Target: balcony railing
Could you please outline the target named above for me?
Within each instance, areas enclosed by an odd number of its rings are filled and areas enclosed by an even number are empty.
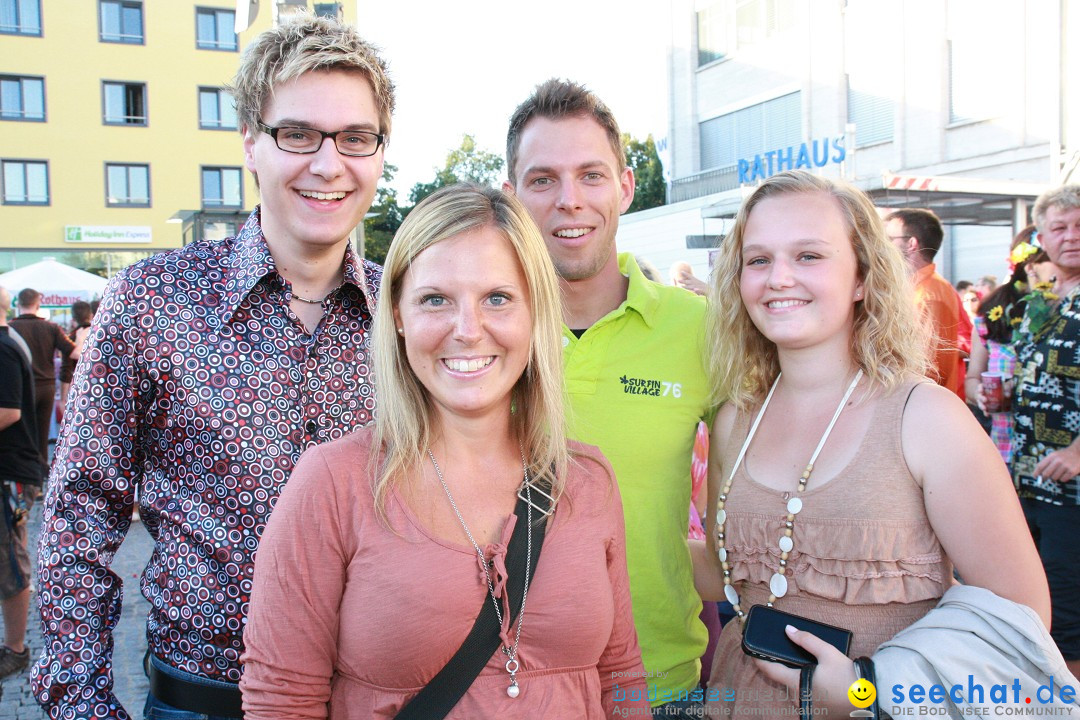
[[[668,203],[674,203],[739,188],[737,166],[732,165],[727,167],[716,168],[692,175],[679,178],[671,183]]]

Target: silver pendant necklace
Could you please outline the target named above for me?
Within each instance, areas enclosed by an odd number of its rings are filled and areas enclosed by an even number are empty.
[[[527,547],[526,564],[522,600],[513,645],[509,646],[504,645],[502,649],[507,658],[505,667],[510,676],[510,683],[506,691],[510,698],[519,697],[521,690],[515,677],[520,665],[516,658],[519,644],[530,580],[532,545],[532,509],[531,490],[527,465],[522,453],[522,463],[527,505]],[[495,595],[493,582],[489,570],[489,566],[483,552],[474,538],[454,500],[432,451],[428,447],[427,452],[440,482],[460,523],[471,543],[479,559],[487,584],[490,596],[501,628],[504,623],[499,601]]]
[[[291,298],[307,304],[316,305],[320,305],[324,303],[327,298],[341,287],[343,283],[340,284],[326,293],[320,298],[315,299],[303,297],[294,291],[296,290],[291,290]]]
[[[321,298],[313,299],[306,298],[301,296],[295,292],[291,292],[292,299],[298,300],[304,303],[315,305],[321,305],[333,291],[333,289]]]
[[[292,298],[301,302],[313,305],[321,305],[325,300],[329,294],[325,295],[321,298],[315,299],[311,299],[303,297],[294,292],[292,294]]]

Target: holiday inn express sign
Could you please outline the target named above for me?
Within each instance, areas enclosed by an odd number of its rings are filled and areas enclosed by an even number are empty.
[[[67,225],[65,229],[65,242],[72,243],[150,243],[152,239],[152,228],[148,226],[77,226]]]
[[[803,142],[800,146],[790,146],[757,154],[751,158],[738,159],[738,181],[740,185],[753,183],[785,170],[819,168],[829,164],[840,164],[846,159],[846,149],[844,136]]]

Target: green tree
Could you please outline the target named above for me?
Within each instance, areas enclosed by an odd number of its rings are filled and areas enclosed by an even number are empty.
[[[663,175],[661,163],[651,134],[643,141],[632,138],[629,134],[623,134],[627,165],[633,170],[636,181],[635,198],[627,212],[634,212],[664,205],[666,201],[666,185]]]
[[[405,212],[398,204],[396,191],[389,186],[398,167],[385,162],[381,180],[373,203],[364,222],[365,242],[365,257],[373,262],[383,264],[391,241],[402,222]]]
[[[471,182],[482,185],[494,185],[499,179],[504,162],[502,157],[478,147],[474,136],[465,133],[459,147],[449,151],[443,168],[437,168],[435,177],[431,182],[415,184],[409,193],[409,199],[413,206],[440,188],[459,182]]]

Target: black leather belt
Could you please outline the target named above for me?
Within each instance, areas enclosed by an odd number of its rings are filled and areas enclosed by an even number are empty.
[[[237,684],[226,687],[217,687],[196,683],[169,675],[159,669],[150,661],[149,652],[144,663],[149,682],[149,690],[158,700],[182,710],[216,716],[222,716],[232,718],[243,718],[241,693]]]

